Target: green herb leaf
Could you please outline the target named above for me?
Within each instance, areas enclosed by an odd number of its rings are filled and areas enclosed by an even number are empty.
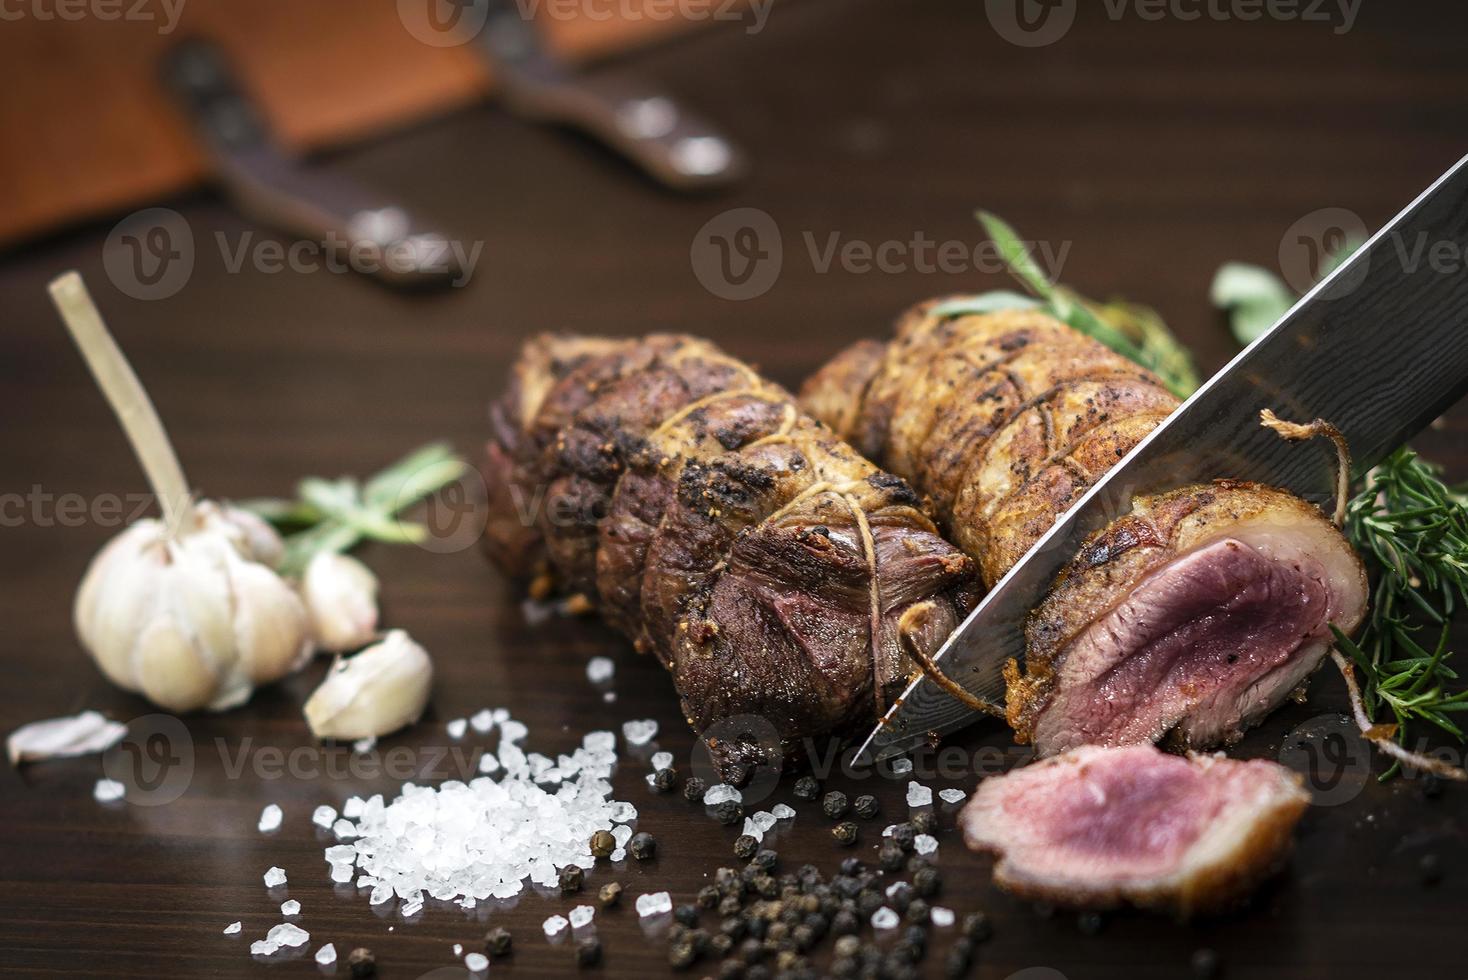
[[[1213,305],[1228,312],[1233,336],[1242,345],[1246,346],[1273,326],[1296,301],[1296,297],[1285,282],[1266,268],[1240,263],[1227,263],[1216,274],[1209,292]]]

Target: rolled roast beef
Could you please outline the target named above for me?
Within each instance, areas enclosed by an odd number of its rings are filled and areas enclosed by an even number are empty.
[[[792,396],[707,342],[686,336],[657,335],[633,341],[544,334],[527,342],[505,394],[491,409],[492,431],[483,468],[490,499],[485,547],[497,563],[541,596],[555,589],[583,594],[641,650],[653,652],[671,673],[686,717],[696,731],[707,734],[715,761],[726,768],[765,761],[771,748],[717,723],[755,714],[779,733],[778,752],[791,753],[804,738],[847,732],[877,719],[912,673],[897,632],[904,612],[916,603],[934,603],[912,640],[923,651],[934,651],[975,600],[974,563],[942,538],[905,481],[881,471],[796,407]]]
[[[1025,897],[1073,907],[1102,908],[1125,904],[1172,911],[1183,917],[1231,906],[1282,865],[1292,843],[1292,831],[1310,801],[1297,774],[1269,760],[1237,761],[1218,755],[1171,756],[1147,744],[1115,748],[1088,746],[983,781],[958,818],[968,846],[997,856],[993,878],[1002,887]]]
[[[1025,664],[1008,666],[1007,714],[1019,737],[1049,754],[1081,745],[1155,741],[1172,731],[1183,745],[1201,748],[1228,743],[1291,695],[1330,649],[1330,622],[1350,633],[1365,614],[1366,586],[1363,568],[1344,538],[1318,509],[1281,490],[1221,482],[1138,499],[1133,512],[1091,539],[1031,617]],[[1176,400],[1157,377],[1042,312],[1027,310],[966,314],[960,301],[925,302],[903,316],[891,343],[861,342],[837,356],[802,387],[802,404],[875,461],[910,481],[947,534],[979,564],[986,585],[995,583],[1089,487],[1176,407]]]

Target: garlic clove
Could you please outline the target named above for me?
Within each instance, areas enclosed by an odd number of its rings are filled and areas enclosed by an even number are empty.
[[[72,610],[75,628],[84,646],[90,651],[108,680],[129,691],[139,692],[132,659],[140,633],[154,616],[164,590],[168,557],[165,533],[160,521],[140,520],[108,543],[89,564]]]
[[[231,557],[229,566],[235,601],[234,640],[250,687],[276,680],[296,671],[310,659],[313,648],[309,634],[309,622],[304,605],[296,593],[285,581],[264,565]]]
[[[6,741],[7,754],[13,766],[23,762],[72,757],[104,752],[119,741],[126,733],[126,726],[118,722],[108,720],[98,712],[89,710],[74,716],[50,719],[29,723],[12,732]]]
[[[143,694],[156,705],[174,712],[189,712],[205,707],[213,698],[219,679],[215,665],[178,621],[170,614],[165,613],[152,619],[137,638],[137,646],[134,656],[134,670]]]
[[[322,683],[307,701],[304,710],[310,728],[317,737],[350,740],[385,735],[417,720],[426,706],[432,681],[432,663],[426,651],[401,630],[393,630],[380,642],[349,658],[338,658]]]
[[[371,643],[376,634],[379,615],[377,601],[378,581],[371,571],[361,562],[349,556],[333,552],[320,552],[311,559],[302,578],[300,591],[310,618],[314,638],[321,648],[334,652],[356,649]]]
[[[239,536],[239,551],[247,558],[273,568],[279,567],[285,551],[284,542],[278,533],[271,525],[254,513],[233,506],[225,505],[219,508],[221,517],[233,527]]]

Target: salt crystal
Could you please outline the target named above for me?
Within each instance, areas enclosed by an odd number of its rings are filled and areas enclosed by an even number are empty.
[[[522,723],[509,718],[500,724],[501,737],[504,742],[514,743],[526,738],[529,729]]]
[[[337,818],[337,813],[335,809],[330,806],[324,805],[318,807],[313,811],[312,818],[313,824],[324,829],[329,829]]]
[[[899,917],[893,909],[883,906],[872,915],[871,922],[874,929],[883,930],[894,928],[898,925]]]
[[[604,691],[603,696],[602,695],[604,703],[614,703],[617,699],[617,695],[615,691],[609,691]]]
[[[223,931],[223,934],[228,935],[232,935],[239,934],[242,930],[242,922],[236,921],[227,926]]]
[[[281,946],[296,948],[303,945],[309,941],[310,936],[307,931],[291,923],[282,923],[271,928],[267,934],[266,941]]]
[[[896,824],[892,824],[885,827],[882,833],[882,837],[891,837],[894,833],[896,828]]]
[[[322,966],[328,966],[336,962],[337,956],[333,943],[327,943],[318,949],[315,955],[315,961]]]
[[[424,906],[424,902],[420,899],[416,899],[405,902],[400,909],[401,914],[406,918],[414,916],[420,913]]]
[[[293,916],[299,914],[301,906],[298,900],[288,900],[280,905],[280,909],[281,913],[286,916]]]
[[[625,823],[637,819],[637,811],[632,804],[623,801],[619,801],[612,804],[609,814],[610,821],[617,823]]]
[[[477,732],[482,733],[487,733],[494,726],[493,713],[488,709],[482,709],[469,718],[469,725]]]
[[[495,724],[501,724],[510,719],[510,712],[504,708],[497,708],[492,710],[492,718]]]
[[[654,753],[651,760],[651,765],[654,771],[672,767],[674,760],[674,755],[670,752],[663,751]]]
[[[377,740],[375,736],[368,736],[357,740],[352,745],[353,751],[357,754],[365,754],[371,751],[375,746]]]
[[[470,952],[464,959],[464,966],[471,973],[477,973],[484,972],[488,967],[489,961],[486,955],[478,952]]]
[[[114,802],[125,797],[125,787],[120,781],[104,778],[97,781],[94,788],[94,797],[97,801],[105,803]]]
[[[468,724],[467,720],[463,718],[458,718],[450,721],[446,724],[446,729],[449,736],[454,739],[459,739],[463,737],[466,732]]]
[[[615,663],[610,657],[602,656],[595,656],[588,661],[586,673],[590,682],[598,684],[611,679],[614,675],[615,669]]]
[[[658,723],[651,719],[626,721],[622,727],[623,736],[629,745],[636,746],[641,746],[651,742],[658,732]]]
[[[796,815],[796,811],[791,807],[783,803],[776,803],[772,809],[773,816],[778,820],[793,819]]]
[[[500,769],[500,764],[498,758],[492,753],[486,752],[481,755],[478,765],[478,771],[483,774],[491,774]]]
[[[287,876],[285,871],[278,867],[272,866],[263,876],[264,885],[268,888],[274,888],[287,883]]]
[[[764,832],[761,828],[757,826],[752,818],[746,818],[743,825],[742,834],[753,837],[757,841],[763,841]]]
[[[384,882],[379,882],[373,889],[369,897],[369,904],[374,906],[384,904],[392,899],[394,895],[394,891],[391,885]]]
[[[343,805],[342,812],[342,816],[349,819],[355,819],[361,816],[364,811],[365,805],[365,801],[360,797],[354,796],[348,798]]]
[[[334,865],[355,863],[359,852],[354,846],[346,844],[340,844],[326,848],[324,855],[329,864]]]
[[[544,920],[542,925],[545,935],[549,938],[553,938],[560,934],[568,925],[568,921],[565,917],[558,915],[553,915]]]
[[[930,914],[931,921],[934,926],[941,928],[951,927],[954,924],[956,916],[954,910],[944,907],[936,906],[931,909]]]
[[[250,951],[252,955],[263,956],[268,956],[274,954],[279,948],[278,944],[264,940],[258,940],[251,944]]]
[[[344,884],[352,882],[354,875],[354,871],[351,865],[342,864],[332,866],[330,876],[333,881],[339,884]]]
[[[614,849],[610,856],[610,860],[614,862],[620,862],[626,859],[626,851],[625,847],[619,847]]]
[[[633,832],[632,827],[625,825],[618,825],[613,827],[612,833],[616,846],[624,846],[629,842]]]
[[[767,831],[777,824],[777,818],[773,813],[766,811],[758,811],[753,815],[752,820],[753,824],[762,832]]]
[[[647,773],[644,778],[649,787],[656,789],[656,773]]]
[[[963,791],[955,788],[948,788],[939,791],[938,795],[945,803],[954,804],[960,803],[965,799],[967,794]]]
[[[893,760],[891,765],[891,769],[894,774],[901,775],[909,773],[913,770],[913,764],[910,758],[900,757]]]
[[[660,892],[640,895],[635,902],[637,913],[644,918],[666,913],[672,911],[672,902],[668,892]]]
[[[583,927],[591,923],[594,917],[595,911],[593,907],[589,905],[581,905],[572,909],[569,915],[569,920],[572,927],[578,929]]]
[[[909,807],[921,807],[931,804],[933,797],[932,789],[912,780],[908,785],[906,799]]]
[[[708,788],[702,800],[706,806],[713,806],[727,801],[742,802],[742,793],[733,786],[723,783],[719,783]]]
[[[914,839],[914,847],[917,854],[922,855],[928,855],[935,851],[938,847],[938,842],[936,838],[930,835],[924,834],[919,834]]]
[[[594,752],[609,752],[615,750],[615,734],[609,731],[599,730],[586,734],[582,740],[582,745],[586,750]]]
[[[338,839],[343,839],[357,836],[357,828],[349,819],[343,818],[337,820],[331,829]]]
[[[459,958],[463,953],[463,946],[458,943],[454,943],[451,948],[454,956]]]
[[[269,804],[262,810],[258,822],[258,830],[262,833],[272,833],[280,828],[283,818],[283,811],[277,804]]]

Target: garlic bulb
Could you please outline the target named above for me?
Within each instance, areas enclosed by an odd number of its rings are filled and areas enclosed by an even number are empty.
[[[313,636],[319,647],[332,652],[342,652],[363,647],[375,638],[378,620],[377,579],[365,565],[352,557],[334,552],[319,552],[311,559],[302,578],[300,592],[309,616]]]
[[[306,702],[304,713],[312,732],[319,738],[354,740],[388,734],[417,720],[426,706],[432,681],[432,664],[427,652],[402,630],[393,630],[380,642],[349,658],[338,658],[321,684]]]
[[[163,522],[152,519],[139,520],[105,546],[90,565],[77,595],[73,613],[79,638],[111,681],[171,711],[222,710],[247,701],[256,686],[282,678],[306,663],[312,651],[305,608],[290,586],[260,559],[279,554],[279,538],[255,517],[204,500],[192,506],[179,533],[170,533]]]

